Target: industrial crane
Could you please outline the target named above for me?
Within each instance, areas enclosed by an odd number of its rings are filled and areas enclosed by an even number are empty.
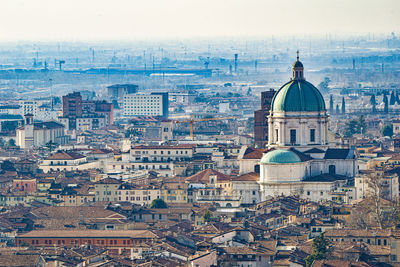
[[[191,118],[191,119],[179,121],[174,121],[174,123],[190,123],[190,136],[191,140],[195,140],[194,139],[193,131],[194,123],[198,122],[207,121],[223,120],[236,119],[239,117],[223,117],[213,118],[195,119],[193,118],[193,114]]]
[[[59,68],[60,72],[62,69],[62,64],[65,64],[65,60],[59,60],[55,59],[55,66],[56,68],[58,64]]]

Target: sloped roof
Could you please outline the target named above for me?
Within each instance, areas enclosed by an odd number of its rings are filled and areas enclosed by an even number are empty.
[[[108,149],[95,149],[92,151],[88,153],[91,154],[108,154],[112,153],[112,151]]]
[[[187,178],[186,181],[190,182],[205,183],[209,183],[210,176],[216,176],[217,178],[217,182],[226,181],[228,181],[232,178],[228,175],[226,175],[215,170],[211,169],[206,169]]]
[[[325,155],[324,159],[345,159],[352,158],[355,156],[350,153],[353,150],[348,149],[332,148],[328,148]]]
[[[304,181],[311,182],[331,182],[339,180],[344,180],[348,178],[348,177],[342,175],[332,174],[323,174],[315,176],[305,178]]]
[[[307,150],[302,153],[325,153],[325,151],[318,148],[313,148],[308,150]]]
[[[46,158],[46,160],[73,160],[83,158],[85,158],[85,156],[81,155],[81,154],[73,152],[60,151]]]
[[[248,173],[235,177],[234,177],[230,180],[235,181],[258,181],[260,179],[260,175],[259,173],[251,172],[252,173]]]
[[[19,235],[19,237],[24,238],[56,237],[60,238],[62,237],[79,238],[98,237],[113,238],[117,237],[138,238],[157,238],[157,235],[148,230],[115,230],[111,231],[95,230],[34,230],[27,233]]]
[[[269,151],[269,149],[261,149],[248,147],[245,152],[243,156],[243,159],[260,159],[262,158],[264,153]]]

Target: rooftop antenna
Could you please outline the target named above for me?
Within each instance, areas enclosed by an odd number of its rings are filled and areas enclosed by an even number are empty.
[[[297,50],[297,61],[299,61],[299,50]]]

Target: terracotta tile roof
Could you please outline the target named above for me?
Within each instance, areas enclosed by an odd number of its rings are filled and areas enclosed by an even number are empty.
[[[0,258],[0,266],[17,266],[22,267],[29,266],[37,266],[38,261],[40,256],[38,255],[18,255],[13,254],[9,255],[1,255]]]
[[[397,232],[390,229],[376,229],[372,230],[362,229],[329,229],[325,231],[325,236],[328,237],[341,237],[339,238],[346,237],[388,237],[392,235],[392,233]]]
[[[123,182],[119,180],[114,178],[108,178],[110,177],[103,179],[95,183],[96,184],[119,184]]]
[[[243,156],[243,159],[261,159],[264,153],[265,153],[271,150],[269,149],[260,149],[254,148],[248,147],[250,148],[247,148]]]
[[[73,152],[60,151],[46,158],[46,160],[73,160],[82,158],[86,158],[83,155]]]
[[[113,218],[116,220],[127,218],[120,214],[100,206],[98,207],[85,207],[81,206],[79,207],[57,206],[50,206],[36,209],[30,212],[36,218],[44,219],[48,218],[59,219],[74,219],[78,220],[81,215],[84,219],[93,218]],[[116,218],[115,215],[119,215]]]
[[[367,262],[359,261],[355,261],[337,260],[315,260],[312,266],[315,267],[366,267],[373,266],[366,263]]]
[[[195,145],[187,144],[178,144],[180,145],[162,146],[155,146],[141,145],[132,147],[132,149],[192,149],[196,146]]]
[[[62,238],[62,237],[69,238],[83,238],[94,237],[115,238],[122,237],[131,238],[157,238],[159,237],[149,230],[115,230],[111,231],[95,230],[34,230],[27,233],[18,235],[18,237],[23,238],[43,238],[47,237]]]
[[[221,182],[228,181],[232,178],[228,175],[224,174],[212,169],[206,169],[187,178],[186,180],[187,182],[198,183],[209,183],[210,181],[210,176],[215,176],[217,177],[217,181],[215,182]]]
[[[113,151],[108,149],[94,149],[94,150],[88,153],[89,154],[108,154],[113,153]]]
[[[250,173],[244,174],[240,176],[236,177],[234,177],[230,180],[235,181],[258,181],[260,178],[260,174],[258,173],[252,172]]]

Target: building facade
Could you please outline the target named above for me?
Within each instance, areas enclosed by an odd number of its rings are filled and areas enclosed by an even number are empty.
[[[292,68],[292,79],[281,87],[274,96],[271,105],[270,115],[268,117],[268,152],[264,153],[260,161],[260,174],[261,200],[265,200],[271,197],[281,195],[294,195],[314,201],[327,200],[333,200],[332,192],[346,184],[348,179],[355,177],[358,172],[355,149],[349,149],[329,148],[328,143],[328,118],[323,97],[317,88],[304,79],[304,68],[298,57]]]
[[[166,118],[168,117],[168,107],[169,109],[168,93],[153,93],[149,94],[130,94],[124,96],[123,112],[124,116],[128,117],[135,116],[141,116],[145,115],[150,116],[158,116]]]

